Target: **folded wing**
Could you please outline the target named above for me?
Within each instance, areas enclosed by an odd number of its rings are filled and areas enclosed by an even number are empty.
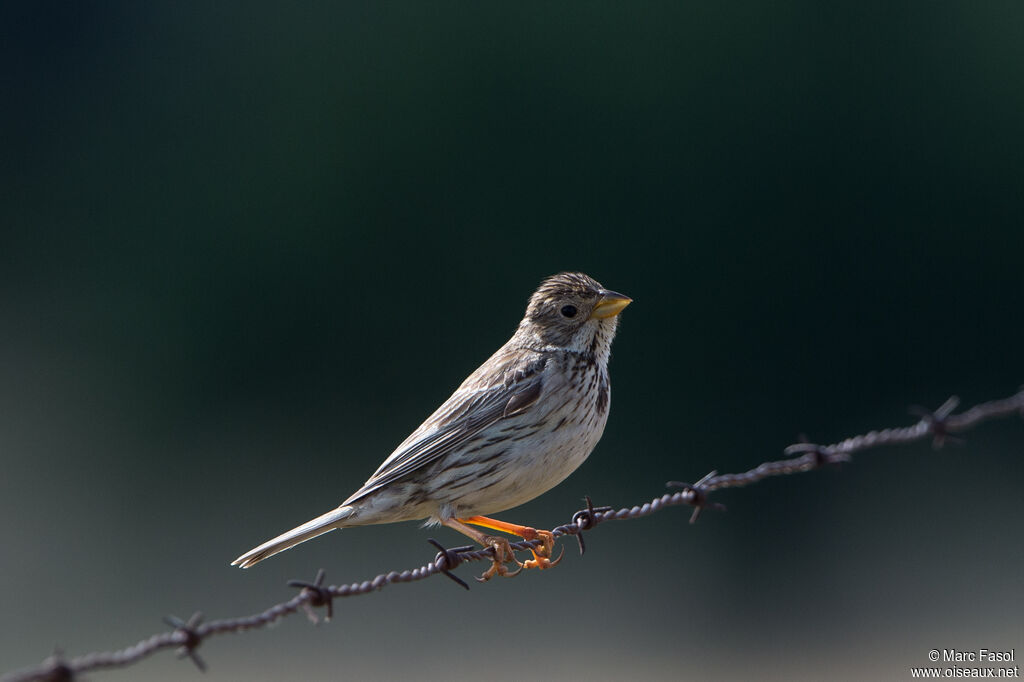
[[[467,442],[489,427],[500,421],[524,413],[535,404],[542,390],[541,370],[547,359],[540,353],[527,358],[509,353],[505,358],[500,351],[467,379],[446,402],[398,447],[356,493],[349,497],[343,504],[351,504],[377,490],[433,463]],[[489,376],[492,383],[485,383]]]

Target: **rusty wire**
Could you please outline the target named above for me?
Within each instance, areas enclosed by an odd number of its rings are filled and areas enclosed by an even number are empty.
[[[430,542],[439,550],[433,560],[417,568],[380,574],[373,579],[341,585],[324,585],[325,574],[322,568],[312,582],[292,580],[287,585],[300,589],[298,594],[259,613],[247,616],[203,622],[201,613],[195,613],[186,621],[170,615],[164,620],[174,629],[158,633],[121,650],[90,653],[67,660],[59,651],[36,666],[12,672],[0,677],[0,682],[58,681],[69,682],[86,672],[132,665],[162,649],[176,649],[180,658],[188,658],[202,671],[206,666],[196,651],[211,636],[262,628],[303,609],[313,623],[320,621],[315,609],[324,608],[327,621],[333,614],[333,600],[377,591],[390,584],[415,582],[441,573],[468,590],[468,585],[452,572],[461,563],[493,559],[494,549],[465,546],[446,548],[431,538]],[[812,471],[826,465],[850,461],[854,453],[879,446],[911,443],[931,437],[936,448],[983,421],[1018,414],[1024,418],[1024,393],[1023,389],[1008,398],[981,403],[957,415],[952,414],[960,402],[954,395],[934,412],[915,407],[910,410],[921,418],[911,426],[872,431],[829,445],[801,442],[785,448],[786,459],[766,462],[746,472],[735,474],[719,474],[713,471],[692,485],[671,481],[666,485],[680,490],[659,496],[643,504],[625,508],[595,507],[587,497],[587,508],[574,514],[570,522],[550,529],[555,537],[576,536],[581,553],[586,550],[582,533],[608,521],[642,518],[668,507],[687,505],[695,508],[689,522],[694,523],[703,509],[723,509],[722,505],[708,500],[709,493],[719,489],[750,485],[768,477]],[[510,543],[513,549],[526,551],[540,544],[539,540]]]

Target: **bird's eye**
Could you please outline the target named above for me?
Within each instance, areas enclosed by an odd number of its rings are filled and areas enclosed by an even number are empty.
[[[567,305],[562,307],[560,312],[563,316],[567,318],[571,318],[575,317],[578,311],[576,307],[572,305]]]

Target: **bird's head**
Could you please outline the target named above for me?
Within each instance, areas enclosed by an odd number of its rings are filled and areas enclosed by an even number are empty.
[[[582,273],[565,272],[546,278],[530,298],[526,313],[517,333],[530,347],[568,350],[578,352],[587,352],[606,356],[618,322],[618,315],[632,300],[627,296],[605,289],[594,279]]]

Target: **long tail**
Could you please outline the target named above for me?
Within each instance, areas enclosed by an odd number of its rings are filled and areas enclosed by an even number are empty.
[[[248,568],[269,557],[318,536],[344,526],[343,521],[352,515],[354,508],[350,506],[342,506],[295,528],[264,543],[244,554],[231,563],[244,569]]]

